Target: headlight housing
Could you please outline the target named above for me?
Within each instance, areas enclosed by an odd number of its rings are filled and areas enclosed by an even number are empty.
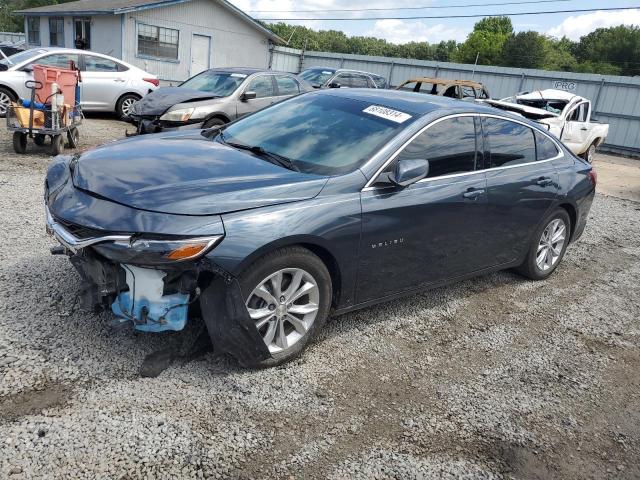
[[[94,245],[93,247],[98,253],[115,262],[120,263],[147,265],[163,265],[197,259],[203,256],[222,240],[225,235],[215,235],[213,236],[178,239],[159,239],[133,238],[128,242],[108,242]]]
[[[194,108],[176,108],[178,109],[171,110],[163,114],[160,118],[161,121],[178,122],[186,122],[190,120],[192,116],[196,109]]]

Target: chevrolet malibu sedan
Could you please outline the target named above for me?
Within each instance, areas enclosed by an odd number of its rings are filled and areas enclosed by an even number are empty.
[[[485,106],[409,92],[353,89],[318,91],[287,100],[221,128],[131,138],[71,157],[59,155],[49,167],[45,187],[47,227],[62,245],[51,250],[67,254],[83,278],[82,305],[110,310],[116,317],[142,331],[181,330],[188,321],[202,317],[215,349],[232,354],[246,366],[273,366],[296,357],[320,331],[328,317],[473,276],[512,267],[530,279],[544,280],[558,267],[569,244],[581,236],[594,195],[596,176],[591,166],[568,151],[555,137],[527,120]]]

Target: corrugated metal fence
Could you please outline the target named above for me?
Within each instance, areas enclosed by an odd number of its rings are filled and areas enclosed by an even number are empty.
[[[488,66],[479,66],[431,61],[306,51],[283,47],[274,47],[271,59],[271,69],[297,73],[312,66],[340,67],[361,70],[382,75],[394,86],[409,78],[419,76],[458,79],[472,79],[482,82],[488,89],[493,98],[503,98],[519,92],[550,88],[562,88],[592,100],[594,116],[598,121],[610,123],[610,131],[604,149],[620,153],[640,155],[640,77],[631,77],[561,72]]]

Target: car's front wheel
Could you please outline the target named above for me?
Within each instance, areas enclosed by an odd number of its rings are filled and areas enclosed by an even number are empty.
[[[331,276],[322,260],[310,251],[300,247],[288,247],[268,254],[256,261],[239,279],[249,314],[272,357],[259,364],[260,368],[278,365],[297,357],[309,342],[315,337],[326,321],[331,306],[332,288]]]
[[[550,276],[560,263],[564,255],[569,242],[569,238],[571,226],[569,215],[563,208],[558,208],[545,218],[545,219],[534,235],[525,261],[517,270],[525,276],[534,280],[541,280]]]

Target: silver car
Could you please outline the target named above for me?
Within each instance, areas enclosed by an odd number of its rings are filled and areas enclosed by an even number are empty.
[[[160,132],[168,129],[185,128],[208,128],[226,123],[298,94],[314,90],[309,84],[292,74],[251,68],[217,68],[204,71],[175,87],[163,87],[145,97],[134,105],[133,111],[128,120],[136,126],[139,134]]]
[[[74,62],[81,71],[81,104],[84,111],[103,111],[114,112],[123,117],[129,114],[134,103],[148,93],[153,91],[158,87],[159,81],[156,76],[113,57],[85,50],[58,48],[34,48],[0,59],[0,115],[4,115],[9,104],[19,98],[30,98],[31,91],[25,87],[25,82],[33,79],[33,65],[38,64],[69,69],[70,61]]]

